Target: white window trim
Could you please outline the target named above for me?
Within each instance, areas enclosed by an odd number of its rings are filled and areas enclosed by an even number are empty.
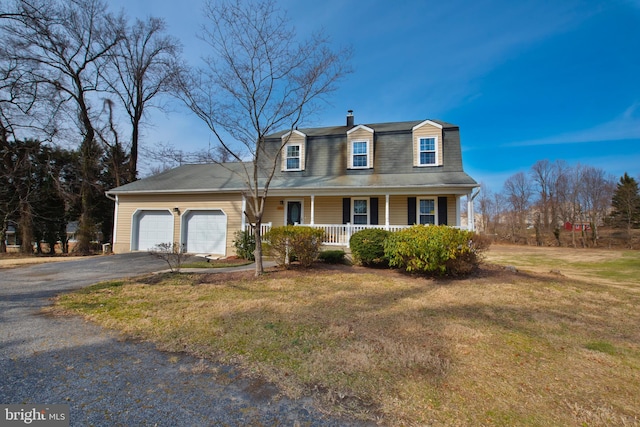
[[[417,164],[418,167],[430,167],[439,166],[438,157],[439,159],[439,145],[437,136],[417,136],[416,139]],[[434,139],[434,148],[435,162],[431,164],[420,164],[420,155],[422,151],[420,149],[420,139],[430,139]],[[427,151],[430,152],[432,151]]]
[[[351,148],[350,165],[352,169],[370,169],[370,140],[359,139],[351,141]],[[354,166],[354,145],[357,143],[366,143],[366,166]],[[363,154],[358,154],[361,155]]]
[[[350,211],[351,224],[356,225],[370,225],[371,216],[370,205],[370,198],[368,197],[352,197],[351,200],[351,213]],[[366,216],[367,214],[367,220],[366,224],[356,224],[354,218],[355,220],[355,201],[357,200],[364,200],[366,201],[367,211]],[[358,214],[361,215],[363,214]]]
[[[420,209],[420,202],[423,200],[430,200],[434,201],[434,225],[438,225],[439,223],[438,212],[438,197],[419,197],[417,198],[416,209],[416,223],[420,225],[420,218],[421,214]]]
[[[412,128],[412,131],[415,131],[425,125],[430,125],[439,129],[443,129],[443,126],[433,121],[429,120],[425,120]]]
[[[293,142],[285,144],[284,149],[284,166],[283,171],[302,171],[302,144],[298,142]],[[288,147],[292,147],[293,145],[298,147],[299,156],[297,157],[299,166],[298,168],[288,168]],[[290,158],[296,158],[295,156]]]

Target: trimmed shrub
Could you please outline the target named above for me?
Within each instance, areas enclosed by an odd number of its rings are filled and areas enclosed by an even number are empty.
[[[237,231],[235,234],[233,243],[235,248],[236,254],[238,257],[252,261],[256,260],[255,259],[254,251],[256,246],[255,237],[252,232],[246,231]]]
[[[469,274],[478,267],[481,260],[482,252],[488,248],[490,241],[471,232],[446,226],[433,226],[417,225],[391,234],[385,242],[385,254],[388,258],[390,266],[400,268],[410,272],[452,276]]]
[[[326,251],[320,252],[318,258],[323,261],[330,264],[345,264],[345,257],[346,253],[342,250],[328,250]]]
[[[352,235],[349,242],[350,248],[355,261],[360,264],[367,266],[376,266],[385,265],[389,262],[385,255],[384,243],[390,232],[386,230],[374,228],[360,230]]]
[[[308,268],[318,257],[324,234],[324,230],[310,227],[289,225],[285,226],[272,228],[265,236],[265,240],[269,241],[267,248],[270,255],[274,257],[278,265],[288,268],[290,264],[290,260],[294,258],[298,260],[303,267]]]

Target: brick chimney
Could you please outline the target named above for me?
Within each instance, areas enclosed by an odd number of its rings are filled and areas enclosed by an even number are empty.
[[[346,117],[346,125],[349,126],[354,126],[354,121],[353,110],[348,110],[348,113]]]

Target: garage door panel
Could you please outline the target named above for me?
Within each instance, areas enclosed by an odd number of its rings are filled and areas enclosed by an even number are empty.
[[[185,227],[186,242],[187,252],[192,253],[224,254],[226,250],[226,215],[221,211],[214,210],[212,211],[192,211],[187,214],[184,221]]]
[[[173,243],[173,215],[167,211],[142,211],[137,213],[136,219],[137,233],[137,238],[134,244],[134,250],[150,250],[159,244],[164,243]]]

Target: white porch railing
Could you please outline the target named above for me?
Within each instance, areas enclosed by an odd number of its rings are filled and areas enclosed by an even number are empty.
[[[301,225],[325,230],[323,244],[333,246],[349,246],[349,241],[352,235],[357,232],[365,229],[372,228],[385,229],[391,231],[396,231],[410,227],[407,225],[391,225],[387,226],[383,225],[364,225],[342,224],[316,224],[312,225],[308,224],[301,224]],[[261,224],[261,229],[263,237],[271,228],[272,223]],[[252,231],[254,225],[250,224],[246,224],[246,231]]]
[[[271,222],[267,223],[262,223],[261,226],[261,235],[263,236],[270,230],[272,226]],[[250,232],[252,233],[255,227],[255,224],[252,224],[249,223],[245,224],[245,231]]]
[[[375,225],[341,224],[301,224],[299,225],[322,229],[325,231],[323,244],[329,246],[342,246],[349,247],[349,240],[353,234],[361,230],[375,228],[388,230],[393,232],[411,227],[408,225]],[[272,228],[272,222],[261,224],[261,235],[263,236]],[[255,226],[254,224],[246,224],[246,231],[251,232]],[[454,226],[451,227],[464,229],[464,227]]]
[[[346,224],[313,224],[315,225],[305,224],[305,226],[322,229],[325,231],[323,245],[349,246],[349,241],[352,235],[357,232],[366,229],[385,229],[391,231],[396,231],[410,227],[406,225],[391,225],[387,226],[383,225],[368,225]]]

